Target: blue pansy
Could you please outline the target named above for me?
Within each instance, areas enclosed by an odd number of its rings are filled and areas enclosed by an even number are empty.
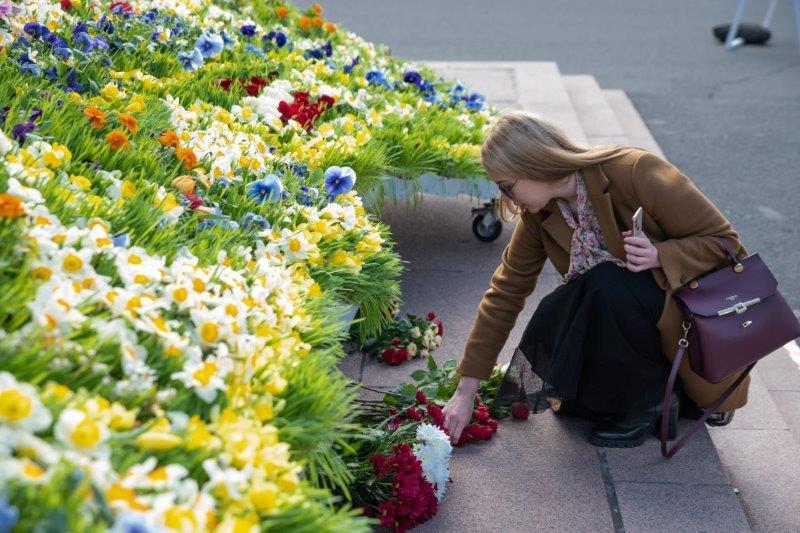
[[[224,47],[224,42],[221,36],[210,32],[206,32],[198,38],[195,49],[199,50],[204,59],[212,58],[220,54]]]
[[[404,74],[403,79],[404,82],[413,84],[418,86],[420,83],[422,78],[418,72],[410,70]]]
[[[386,78],[385,74],[381,71],[376,70],[372,70],[366,73],[365,77],[368,83],[375,85],[383,86],[384,88],[389,89],[391,88]]]
[[[251,43],[247,43],[245,47],[245,50],[250,53],[252,53],[257,56],[261,58],[265,58],[266,54],[259,48]]]
[[[236,41],[231,37],[224,31],[223,30],[220,34],[224,44],[224,46],[229,47],[236,44]]]
[[[305,178],[309,174],[309,170],[307,165],[298,163],[294,163],[291,165],[291,169],[294,174],[301,178]]]
[[[142,21],[147,24],[150,24],[154,22],[157,16],[157,12],[154,8],[142,14],[141,17]]]
[[[126,248],[130,246],[130,239],[129,235],[126,231],[125,233],[121,233],[112,237],[112,242],[115,247],[122,247]]]
[[[285,34],[279,31],[269,31],[265,36],[261,38],[265,45],[270,44],[273,42],[279,47],[283,47],[287,42],[287,38]]]
[[[112,530],[116,532],[129,533],[150,533],[154,531],[148,524],[145,518],[145,516],[139,513],[128,512],[124,512],[118,515],[113,526]]]
[[[476,92],[472,92],[468,98],[466,98],[467,106],[470,109],[477,110],[481,110],[485,103],[485,96]]]
[[[83,93],[85,90],[81,84],[77,82],[77,72],[74,68],[70,68],[67,72],[66,79],[66,88],[72,91],[79,93]]]
[[[19,512],[18,508],[10,504],[4,495],[0,501],[0,531],[7,532],[14,530],[19,518]]]
[[[339,195],[348,193],[352,189],[356,179],[356,175],[352,168],[345,166],[341,167],[337,166],[331,166],[324,172],[324,183],[329,197],[334,198]]]
[[[105,32],[105,33],[110,34],[114,33],[115,29],[113,24],[104,13],[99,20],[94,24],[95,28]]]
[[[246,230],[249,229],[258,229],[264,230],[272,228],[269,221],[264,217],[251,212],[248,212],[243,218],[241,222],[241,228]]]
[[[251,184],[248,193],[250,197],[255,199],[260,203],[267,199],[276,200],[282,197],[283,186],[280,180],[276,174],[269,174],[263,179],[257,180]]]
[[[247,24],[240,27],[240,31],[244,36],[249,37],[253,37],[255,34],[256,30],[256,26],[251,24]]]
[[[57,70],[55,66],[51,66],[43,71],[44,75],[49,78],[54,79],[58,77],[58,75]]]
[[[312,202],[316,201],[319,196],[319,192],[317,188],[306,186],[304,185],[300,187],[300,191],[297,195],[297,201],[307,206],[313,205]]]
[[[31,62],[27,62],[20,65],[20,72],[31,74],[35,76],[39,76],[42,74],[40,69],[35,63]]]
[[[202,67],[204,63],[203,54],[196,48],[189,52],[182,52],[178,53],[178,58],[185,70],[192,71],[196,70]]]
[[[42,38],[46,37],[51,33],[49,29],[45,26],[36,22],[30,22],[23,25],[23,31],[29,35],[35,38]]]

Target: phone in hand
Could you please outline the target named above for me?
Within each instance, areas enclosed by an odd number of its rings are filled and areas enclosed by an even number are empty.
[[[632,216],[632,222],[631,229],[632,227],[631,236],[636,237],[641,236],[642,232],[642,214],[643,210],[641,205]]]

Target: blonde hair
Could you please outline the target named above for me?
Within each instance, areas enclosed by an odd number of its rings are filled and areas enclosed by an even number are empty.
[[[609,144],[593,146],[584,146],[573,141],[557,126],[536,113],[524,111],[511,111],[498,118],[489,131],[483,143],[481,151],[481,162],[490,178],[523,179],[551,182],[557,182],[569,176],[578,169],[595,164],[604,162],[637,147],[621,144]],[[506,201],[504,195],[500,195],[499,211],[501,220],[508,222],[521,212]],[[503,216],[506,208],[513,215],[508,220]]]

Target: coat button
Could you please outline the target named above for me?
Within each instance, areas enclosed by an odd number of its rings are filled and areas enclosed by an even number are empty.
[[[699,283],[695,280],[694,280],[690,283],[689,287],[692,289],[695,289],[699,287]]]

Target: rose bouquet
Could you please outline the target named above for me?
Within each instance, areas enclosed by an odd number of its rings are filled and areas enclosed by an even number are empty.
[[[383,329],[378,337],[368,338],[362,347],[367,353],[386,364],[396,366],[416,357],[422,358],[427,357],[442,344],[443,325],[433,312],[429,312],[424,319],[409,313],[405,318],[397,318]]]

